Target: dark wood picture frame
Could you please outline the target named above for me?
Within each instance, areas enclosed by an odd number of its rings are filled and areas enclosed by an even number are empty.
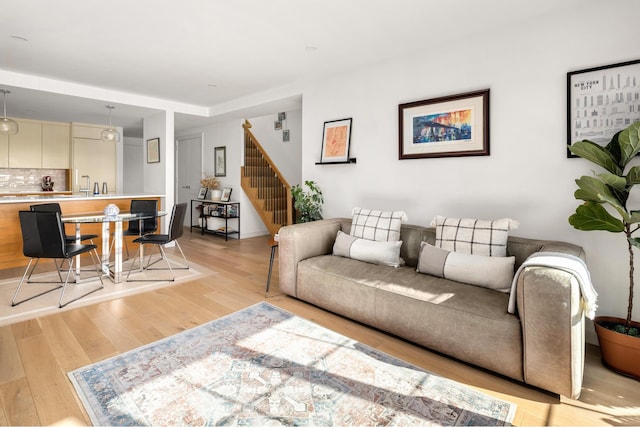
[[[214,148],[214,177],[226,177],[226,146],[220,146]]]
[[[399,160],[426,158],[469,156],[486,156],[490,155],[489,134],[489,88],[476,91],[400,104],[398,109],[399,119]]]
[[[569,147],[579,140],[589,140],[604,147],[610,141],[614,134],[640,119],[640,112],[637,86],[640,82],[640,59],[568,72],[567,79],[567,158],[577,157],[570,152]]]

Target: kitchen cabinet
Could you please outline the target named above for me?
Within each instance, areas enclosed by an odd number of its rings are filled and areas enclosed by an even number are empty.
[[[42,168],[61,169],[70,169],[70,164],[71,127],[70,124],[64,123],[42,123]]]
[[[101,140],[102,136],[102,132],[105,128],[104,127],[88,125],[78,124],[73,123],[73,138],[81,138],[88,139]]]
[[[19,129],[18,134],[9,135],[9,168],[41,168],[42,164],[41,160],[42,154],[42,126],[40,122],[24,121],[18,121]]]
[[[70,169],[70,124],[66,123],[46,122],[25,119],[17,120],[19,128],[18,134],[4,135],[0,138],[0,167],[20,168]]]
[[[9,145],[8,140],[8,135],[0,135],[0,168],[8,168],[9,163],[8,160],[9,148],[8,150]]]
[[[91,177],[90,190],[93,190],[93,186],[95,182],[99,182],[99,189],[102,190],[102,183],[106,181],[110,192],[116,192],[116,146],[113,142],[109,142],[98,139],[80,138],[74,136],[73,141],[72,155],[73,159],[73,191],[80,191],[80,185],[84,185],[84,181],[81,177],[86,174]]]

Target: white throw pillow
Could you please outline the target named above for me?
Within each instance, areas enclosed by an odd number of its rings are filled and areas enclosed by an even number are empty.
[[[507,242],[509,230],[516,229],[520,223],[508,218],[493,220],[484,220],[461,218],[448,218],[437,215],[431,223],[436,229],[435,247],[466,254],[505,257],[507,253]]]
[[[333,254],[339,256],[355,259],[371,263],[387,265],[397,267],[400,265],[400,249],[403,241],[385,242],[381,242],[353,237],[341,231],[338,231],[333,248]]]
[[[363,209],[356,207],[352,212],[351,236],[378,241],[400,241],[400,233],[401,223],[407,220],[406,212],[402,211],[384,211]]]
[[[418,272],[487,288],[506,293],[510,292],[514,274],[515,257],[494,257],[463,254],[449,251],[435,247],[423,241],[421,243],[417,267]]]

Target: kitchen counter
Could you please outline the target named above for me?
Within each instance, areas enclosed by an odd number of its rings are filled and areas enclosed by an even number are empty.
[[[23,266],[29,262],[22,252],[22,236],[18,212],[22,210],[29,210],[32,204],[55,202],[60,203],[63,214],[72,214],[94,212],[102,212],[107,204],[116,204],[121,211],[129,211],[131,199],[153,199],[158,200],[158,210],[165,210],[163,204],[165,195],[155,194],[107,194],[87,197],[83,194],[57,194],[48,195],[5,196],[0,198],[0,236],[2,236],[2,245],[0,245],[0,269]],[[102,231],[101,224],[87,224],[82,226],[82,234],[96,234],[101,237]],[[73,225],[67,224],[66,232],[71,235],[75,233]],[[101,243],[100,237],[93,241],[100,249]]]
[[[52,196],[67,195],[71,195],[73,191],[46,191],[48,192],[37,190],[31,191],[0,191],[0,197],[14,197],[37,196]]]
[[[91,195],[87,196],[83,193],[59,192],[42,192],[38,193],[25,192],[21,193],[0,193],[0,204],[7,203],[17,203],[38,201],[47,202],[62,202],[72,200],[78,201],[81,200],[97,200],[120,199],[143,198],[164,198],[166,195],[154,194],[109,194]]]

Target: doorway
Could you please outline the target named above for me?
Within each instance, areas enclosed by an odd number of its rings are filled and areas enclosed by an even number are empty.
[[[187,202],[190,206],[190,201],[196,199],[200,189],[200,181],[202,177],[202,135],[196,135],[181,137],[176,140],[176,182],[175,187],[176,203]],[[185,217],[185,227],[191,224],[191,213]]]

